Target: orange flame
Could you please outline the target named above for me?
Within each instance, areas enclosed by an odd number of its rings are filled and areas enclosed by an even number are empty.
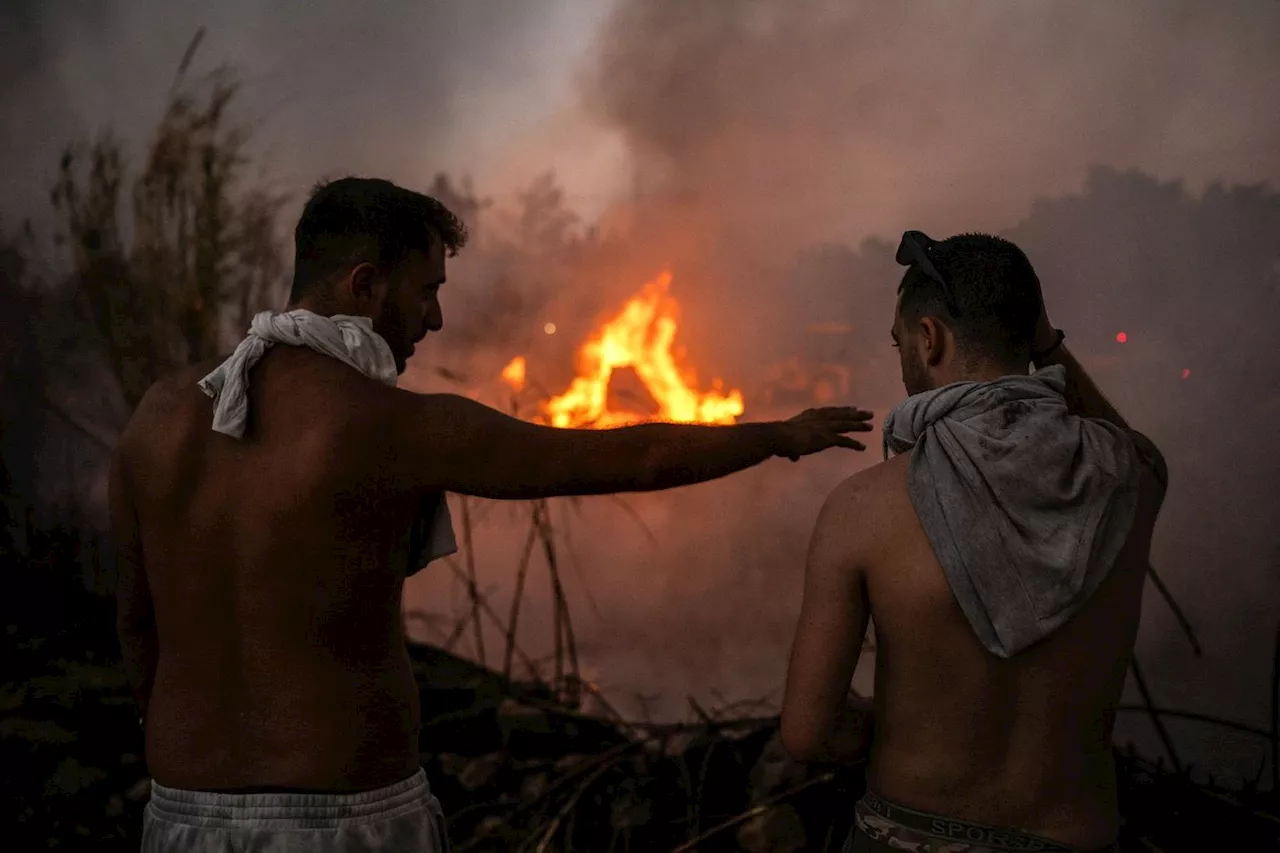
[[[678,304],[667,293],[673,276],[664,271],[625,304],[618,314],[602,326],[578,349],[577,376],[564,392],[540,405],[545,422],[560,428],[581,427],[605,428],[652,420],[689,423],[730,424],[745,410],[742,394],[737,388],[721,394],[722,382],[714,379],[711,391],[699,392],[693,372],[681,368],[672,347],[677,330]],[[613,370],[631,367],[657,406],[656,415],[609,408],[608,389]],[[503,370],[502,377],[517,390],[524,385],[525,366],[524,357],[517,357]]]
[[[523,389],[526,377],[526,362],[524,356],[517,356],[505,367],[501,373],[501,377],[505,381],[517,392]]]

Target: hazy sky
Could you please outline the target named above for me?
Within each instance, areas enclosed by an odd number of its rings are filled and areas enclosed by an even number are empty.
[[[191,72],[197,74],[230,62],[245,80],[243,113],[279,187],[300,194],[321,176],[342,173],[376,174],[411,184],[425,184],[437,170],[473,175],[498,193],[544,169],[560,167],[578,198],[598,206],[597,177],[616,175],[617,144],[586,126],[574,103],[574,75],[610,2],[567,0],[520,3],[497,0],[403,0],[373,4],[326,0],[262,3],[240,0],[211,4],[181,0],[151,0],[44,3],[20,0],[0,6],[0,160],[5,164],[0,211],[9,219],[42,210],[62,146],[71,140],[109,129],[131,142],[140,142],[155,124],[187,44],[202,25],[207,30]]]
[[[0,11],[0,158],[6,165],[0,210],[10,217],[41,208],[60,148],[70,139],[109,128],[130,140],[150,131],[189,39],[201,25],[208,28],[194,70],[232,62],[246,78],[245,107],[279,184],[300,193],[322,174],[360,171],[420,184],[440,169],[475,175],[482,190],[501,196],[543,168],[556,168],[575,202],[593,214],[618,190],[671,185],[713,204],[730,220],[792,240],[894,232],[906,218],[950,229],[980,213],[1003,226],[1038,195],[1078,189],[1087,165],[1138,166],[1159,176],[1192,182],[1280,180],[1280,111],[1270,106],[1280,86],[1280,4],[1265,0],[1212,4],[1184,0],[1060,3],[802,0],[689,3],[679,0],[406,0],[369,4],[339,0],[201,3],[194,0],[10,0]]]

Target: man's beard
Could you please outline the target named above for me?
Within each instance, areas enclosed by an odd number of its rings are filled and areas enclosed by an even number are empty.
[[[917,394],[932,390],[932,384],[922,360],[917,354],[911,353],[904,362],[902,368],[904,386],[909,396],[913,396]]]

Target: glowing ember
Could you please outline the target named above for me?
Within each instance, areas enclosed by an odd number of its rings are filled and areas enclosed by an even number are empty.
[[[503,369],[501,376],[514,390],[519,391],[523,389],[526,377],[526,364],[524,356],[517,356]]]
[[[651,420],[674,422],[718,424],[732,423],[744,410],[743,394],[735,388],[723,394],[721,380],[713,380],[712,390],[700,392],[692,371],[682,368],[672,347],[677,331],[678,304],[668,294],[672,276],[666,271],[648,283],[580,347],[577,358],[577,375],[565,392],[540,405],[544,421],[560,428],[581,427],[604,428]],[[648,414],[610,408],[608,390],[613,371],[630,367],[656,404],[656,413]],[[518,373],[521,387],[524,380],[524,359],[516,358],[503,372],[503,379],[519,390],[513,377]]]
[[[1116,341],[1123,344],[1123,343],[1127,342],[1128,335],[1123,331],[1117,333],[1116,337]]]

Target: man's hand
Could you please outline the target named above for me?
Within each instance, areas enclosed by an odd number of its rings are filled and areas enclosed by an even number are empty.
[[[1031,349],[1032,353],[1042,353],[1047,351],[1057,343],[1058,337],[1057,331],[1049,319],[1047,313],[1047,308],[1042,302],[1042,307],[1032,342]]]
[[[803,456],[823,451],[832,447],[841,447],[862,451],[866,447],[860,442],[848,437],[846,433],[871,431],[873,427],[869,422],[873,416],[872,412],[852,407],[830,407],[807,410],[780,424],[780,446],[777,455],[796,461]]]
[[[1032,344],[1032,354],[1040,356],[1034,365],[1037,369],[1050,365],[1060,365],[1066,369],[1066,384],[1064,395],[1069,412],[1082,417],[1105,420],[1127,430],[1130,426],[1105,397],[1078,361],[1060,341],[1058,332],[1049,320],[1046,307],[1042,307]]]

